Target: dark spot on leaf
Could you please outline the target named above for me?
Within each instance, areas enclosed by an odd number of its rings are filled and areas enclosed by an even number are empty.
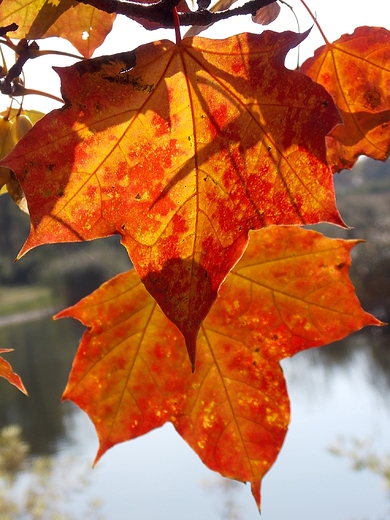
[[[135,51],[130,51],[117,54],[112,57],[108,56],[104,56],[79,62],[74,65],[77,71],[81,75],[87,73],[91,74],[100,71],[104,66],[108,66],[113,65],[117,63],[119,67],[119,73],[123,73],[128,71],[133,68],[136,64],[136,55]]]
[[[122,230],[125,230],[125,226],[126,227],[124,223],[121,227]]]
[[[273,338],[274,340],[278,340],[278,335],[276,334],[274,334]]]
[[[261,348],[256,348],[255,351],[257,353],[259,353],[260,349]]]
[[[341,270],[345,265],[344,261],[343,263],[342,261],[341,263],[336,265],[336,267],[335,265],[336,269]]]
[[[140,193],[137,193],[137,195],[135,197],[136,200],[140,200],[141,198],[141,197]]]
[[[151,93],[155,87],[155,83],[147,84],[149,83],[144,83],[141,77],[136,77],[128,75],[112,76],[107,75],[102,78],[112,83],[132,86],[133,89],[138,91],[143,92]]]
[[[364,95],[364,97],[367,103],[374,109],[381,105],[381,95],[379,91],[374,87],[374,90],[366,91]]]
[[[253,361],[252,364],[254,366],[258,365],[257,364],[256,361]]]

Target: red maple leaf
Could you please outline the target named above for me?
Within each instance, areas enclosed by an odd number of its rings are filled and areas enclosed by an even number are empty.
[[[191,374],[182,338],[178,330],[164,315],[154,300],[145,290],[136,272],[132,271],[119,275],[74,306],[61,312],[57,317],[75,317],[87,327],[74,361],[68,384],[63,397],[74,401],[89,415],[96,428],[100,445],[96,460],[109,448],[117,443],[139,436],[170,421],[208,467],[236,480],[251,482],[253,495],[260,507],[260,481],[279,454],[289,423],[289,400],[279,361],[305,349],[322,345],[341,338],[366,325],[380,325],[377,320],[362,310],[348,276],[350,251],[357,242],[329,239],[315,232],[297,228],[271,227],[252,234],[246,253],[221,287],[217,300],[203,324],[199,336],[197,370]]]
[[[326,161],[325,136],[340,119],[327,91],[299,72],[287,70],[283,64],[287,51],[300,42],[306,35],[266,32],[259,36],[244,34],[219,41],[198,38],[186,39],[178,45],[165,41],[141,46],[133,52],[86,61],[58,71],[66,106],[47,115],[1,163],[14,171],[25,193],[31,217],[31,233],[20,254],[42,243],[87,240],[118,233],[146,287],[167,315],[182,330],[193,364],[197,332],[215,300],[219,286],[245,250],[249,230],[275,224],[294,224],[324,221],[343,224],[335,206],[332,176]]]
[[[385,161],[390,153],[390,91],[389,87],[390,77],[390,32],[383,28],[367,27],[360,27],[351,35],[344,35],[334,43],[328,43],[317,50],[314,56],[305,62],[300,70],[325,87],[332,96],[342,115],[343,124],[336,127],[327,138],[328,160],[334,172],[352,168],[359,156],[364,155]]]
[[[0,377],[7,379],[10,383],[17,387],[20,391],[27,395],[27,392],[20,377],[14,373],[11,366],[7,361],[0,357]],[[11,349],[0,349],[0,353],[4,353],[13,351]]]

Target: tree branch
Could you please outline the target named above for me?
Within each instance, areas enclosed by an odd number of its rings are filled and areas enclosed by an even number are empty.
[[[179,14],[180,24],[184,26],[190,25],[209,26],[221,20],[229,18],[233,16],[250,14],[254,16],[259,9],[275,2],[277,0],[251,0],[242,6],[224,11],[215,12],[211,12],[207,10],[203,10],[189,13],[183,13]]]
[[[177,6],[180,0],[162,0],[153,4],[142,4],[120,0],[77,0],[80,2],[94,7],[105,12],[120,14],[133,19],[141,18],[153,22],[159,23],[162,27],[169,28],[174,28],[172,9]],[[213,24],[217,21],[239,15],[248,14],[254,15],[259,9],[275,2],[277,0],[251,0],[242,6],[229,10],[213,13],[207,10],[202,10],[186,13],[179,13],[179,19],[182,26],[200,25],[205,26]]]

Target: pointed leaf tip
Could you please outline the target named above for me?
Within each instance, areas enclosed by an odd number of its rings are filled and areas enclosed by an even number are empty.
[[[261,480],[255,480],[251,485],[251,491],[254,498],[256,502],[257,507],[259,511],[260,516],[261,514]]]
[[[9,382],[17,388],[28,397],[28,394],[20,377],[20,376],[13,372],[11,365],[7,361],[0,357],[0,377],[7,379]],[[13,349],[0,349],[0,353],[5,353],[13,351]]]
[[[195,372],[196,360],[196,345],[198,333],[198,330],[196,334],[190,334],[185,336],[185,340],[187,351],[191,366],[191,370],[193,374]]]

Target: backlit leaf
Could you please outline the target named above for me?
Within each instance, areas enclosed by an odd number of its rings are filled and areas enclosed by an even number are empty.
[[[359,156],[364,155],[385,161],[390,153],[390,32],[383,28],[369,27],[360,27],[351,35],[344,35],[336,42],[327,44],[316,51],[313,57],[307,60],[300,70],[325,87],[332,96],[342,115],[344,124],[336,127],[327,138],[328,154],[329,163],[334,172],[352,168]]]
[[[19,376],[13,372],[11,365],[0,356],[0,377],[7,379],[10,383],[17,387],[20,391],[27,395],[27,392]],[[0,349],[0,353],[4,353],[13,351],[11,349]]]
[[[113,23],[116,17],[115,13],[112,14],[106,13],[88,5],[80,3],[72,7],[61,16],[50,28],[44,35],[44,37],[57,36],[67,39],[83,56],[88,58],[92,56],[93,52],[102,44],[112,28]]]
[[[89,329],[83,335],[63,398],[72,400],[88,414],[96,428],[100,445],[96,460],[108,449],[117,443],[139,436],[170,421],[207,466],[225,476],[252,483],[252,493],[260,507],[260,480],[273,464],[282,446],[289,422],[289,401],[279,361],[305,349],[322,345],[341,338],[366,325],[380,325],[378,321],[361,309],[348,275],[350,251],[357,242],[329,239],[314,231],[280,226],[267,228],[252,234],[246,253],[222,285],[216,302],[202,325],[198,340],[198,359],[195,373],[191,374],[183,340],[177,328],[167,319],[151,296],[146,292],[135,270],[124,273],[101,286],[98,290],[74,306],[61,312],[57,317],[75,317]]]
[[[132,52],[85,61],[59,71],[66,106],[45,116],[1,164],[13,169],[26,195],[31,218],[31,233],[20,254],[42,243],[88,240],[118,233],[147,289],[185,336],[192,363],[195,359],[196,337],[201,323],[215,300],[219,286],[245,250],[249,230],[275,224],[298,224],[325,221],[342,224],[335,203],[332,174],[326,162],[325,136],[340,119],[328,92],[300,72],[287,70],[283,64],[287,51],[300,42],[306,35],[266,32],[261,35],[244,34],[219,41],[200,38],[186,39],[179,45],[166,41],[145,45]]]
[[[280,5],[276,2],[275,2],[267,6],[260,8],[252,18],[253,22],[263,25],[268,25],[277,19],[279,15],[281,10]]]
[[[19,1],[9,0],[3,0],[0,5],[0,26],[6,26],[15,23],[19,26],[18,30],[9,34],[10,38],[21,38],[34,39],[41,38],[58,18],[73,5],[77,3],[75,0],[61,0],[57,1],[43,0],[23,0]]]

